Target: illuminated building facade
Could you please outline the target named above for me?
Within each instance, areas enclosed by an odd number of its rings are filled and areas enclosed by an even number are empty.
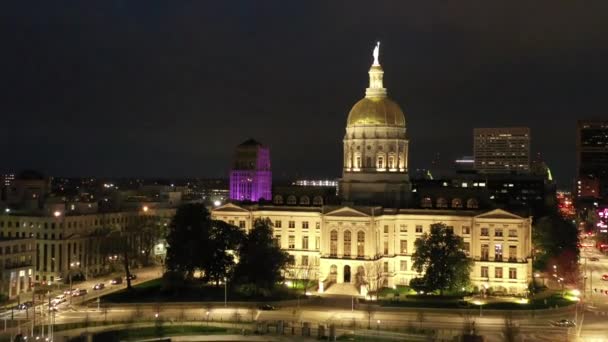
[[[529,128],[523,127],[511,127],[507,128],[474,128],[474,149],[475,169],[480,172],[487,173],[503,173],[520,172],[527,173],[530,169],[530,132]]]
[[[411,185],[408,174],[408,142],[404,115],[398,105],[388,99],[382,84],[383,71],[378,62],[376,49],[370,75],[370,85],[365,98],[357,103],[349,113],[344,141],[343,177],[340,182],[341,205],[331,205],[314,198],[291,196],[286,199],[276,194],[272,204],[258,204],[254,205],[229,203],[213,209],[212,216],[246,230],[250,230],[256,218],[269,218],[273,224],[273,233],[277,244],[294,256],[295,263],[289,267],[287,277],[297,279],[314,279],[318,281],[318,292],[332,294],[363,296],[382,287],[390,287],[409,284],[410,280],[422,276],[412,269],[412,256],[416,239],[429,230],[432,224],[443,223],[464,239],[466,251],[475,262],[470,276],[474,286],[509,293],[525,293],[532,276],[531,218],[517,215],[501,209],[480,209],[479,203],[475,198],[464,197],[440,207],[403,208],[411,199]]]
[[[31,238],[22,238],[17,237],[13,238],[0,238],[0,293],[7,295],[11,299],[16,297],[21,293],[30,291],[33,287],[33,274],[35,251],[35,241]]]
[[[608,121],[604,120],[582,120],[577,122],[577,171],[578,175],[577,188],[577,197],[582,198],[593,198],[608,197]]]
[[[250,139],[237,146],[234,158],[233,168],[230,173],[230,199],[237,201],[247,201],[272,200],[271,190],[272,184],[272,178],[269,149],[253,139]]]

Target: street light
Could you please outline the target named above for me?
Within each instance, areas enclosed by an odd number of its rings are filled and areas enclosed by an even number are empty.
[[[225,297],[225,307],[227,307],[227,277],[224,277]]]

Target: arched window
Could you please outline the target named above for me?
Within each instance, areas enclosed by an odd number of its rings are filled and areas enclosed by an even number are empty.
[[[308,205],[310,204],[310,200],[308,196],[302,196],[300,199],[300,204],[303,205]]]
[[[463,204],[462,205],[462,200],[459,198],[455,198],[451,200],[453,201],[452,202],[451,207],[454,208],[462,208]]]
[[[359,231],[357,234],[357,258],[364,258],[365,254],[365,234],[363,231]]]
[[[313,199],[313,205],[318,206],[323,205],[323,198],[320,196],[315,196]]]
[[[379,169],[384,169],[386,166],[386,161],[385,154],[383,153],[379,153],[376,158],[376,167]]]
[[[395,161],[395,155],[393,154],[389,154],[387,161],[387,168],[389,169],[393,169],[397,167]]]
[[[344,257],[350,257],[351,253],[351,232],[347,230],[347,231],[344,232],[344,249],[343,253]]]
[[[362,164],[361,154],[360,152],[356,152],[355,154],[354,161],[354,168],[360,169],[362,167],[361,162]]]
[[[332,230],[330,233],[330,256],[334,257],[338,256],[337,255],[338,232],[336,230]]]
[[[447,200],[445,198],[441,197],[439,199],[438,197],[436,204],[437,208],[446,208],[448,207]]]
[[[467,200],[467,208],[471,209],[475,209],[479,207],[478,202],[475,198],[471,198]]]
[[[429,197],[424,197],[421,201],[421,207],[424,208],[432,208],[432,199]]]
[[[273,200],[274,204],[279,205],[283,204],[283,197],[280,195],[275,195]]]
[[[290,205],[295,205],[296,203],[296,197],[293,195],[289,195],[287,198],[287,204]]]

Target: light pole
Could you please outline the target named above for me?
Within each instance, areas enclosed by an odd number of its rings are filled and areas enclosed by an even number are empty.
[[[227,277],[224,277],[224,281],[225,295],[225,307],[227,307]]]

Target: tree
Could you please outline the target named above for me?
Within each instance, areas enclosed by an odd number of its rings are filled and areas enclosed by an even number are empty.
[[[212,220],[208,211],[202,204],[187,204],[178,208],[175,216],[171,222],[167,239],[168,244],[166,266],[169,271],[185,274],[186,279],[192,279],[196,270],[200,272],[204,281],[212,281],[218,284],[225,277],[229,276],[235,264],[234,251],[244,239],[245,233],[239,228],[219,220]]]
[[[235,282],[242,284],[252,284],[257,292],[261,290],[271,291],[277,283],[283,280],[283,273],[288,263],[292,257],[286,252],[285,252],[276,244],[272,234],[272,222],[267,218],[265,219],[256,219],[253,224],[252,228],[238,250],[239,260],[235,270]]]
[[[578,270],[579,250],[578,246],[579,240],[578,230],[572,222],[561,217],[556,210],[554,212],[537,220],[534,225],[533,234],[533,240],[535,252],[535,257],[534,264],[535,268],[551,272],[557,271],[559,277],[563,277],[568,282],[575,282],[578,277]]]
[[[133,241],[134,239],[134,233],[130,226],[128,226],[123,230],[112,230],[108,228],[105,228],[99,232],[105,234],[101,242],[100,250],[104,258],[109,256],[111,260],[116,260],[120,259],[125,273],[127,284],[127,289],[132,290],[130,268],[131,260],[137,256],[137,249]]]
[[[445,290],[454,290],[468,285],[470,280],[469,277],[472,266],[472,262],[466,255],[464,251],[464,243],[462,237],[455,235],[452,229],[448,229],[443,223],[432,224],[430,233],[423,234],[422,237],[415,242],[415,252],[412,256],[413,264],[414,269],[419,273],[424,271],[423,279],[426,288],[430,291],[438,290],[442,296]]]

